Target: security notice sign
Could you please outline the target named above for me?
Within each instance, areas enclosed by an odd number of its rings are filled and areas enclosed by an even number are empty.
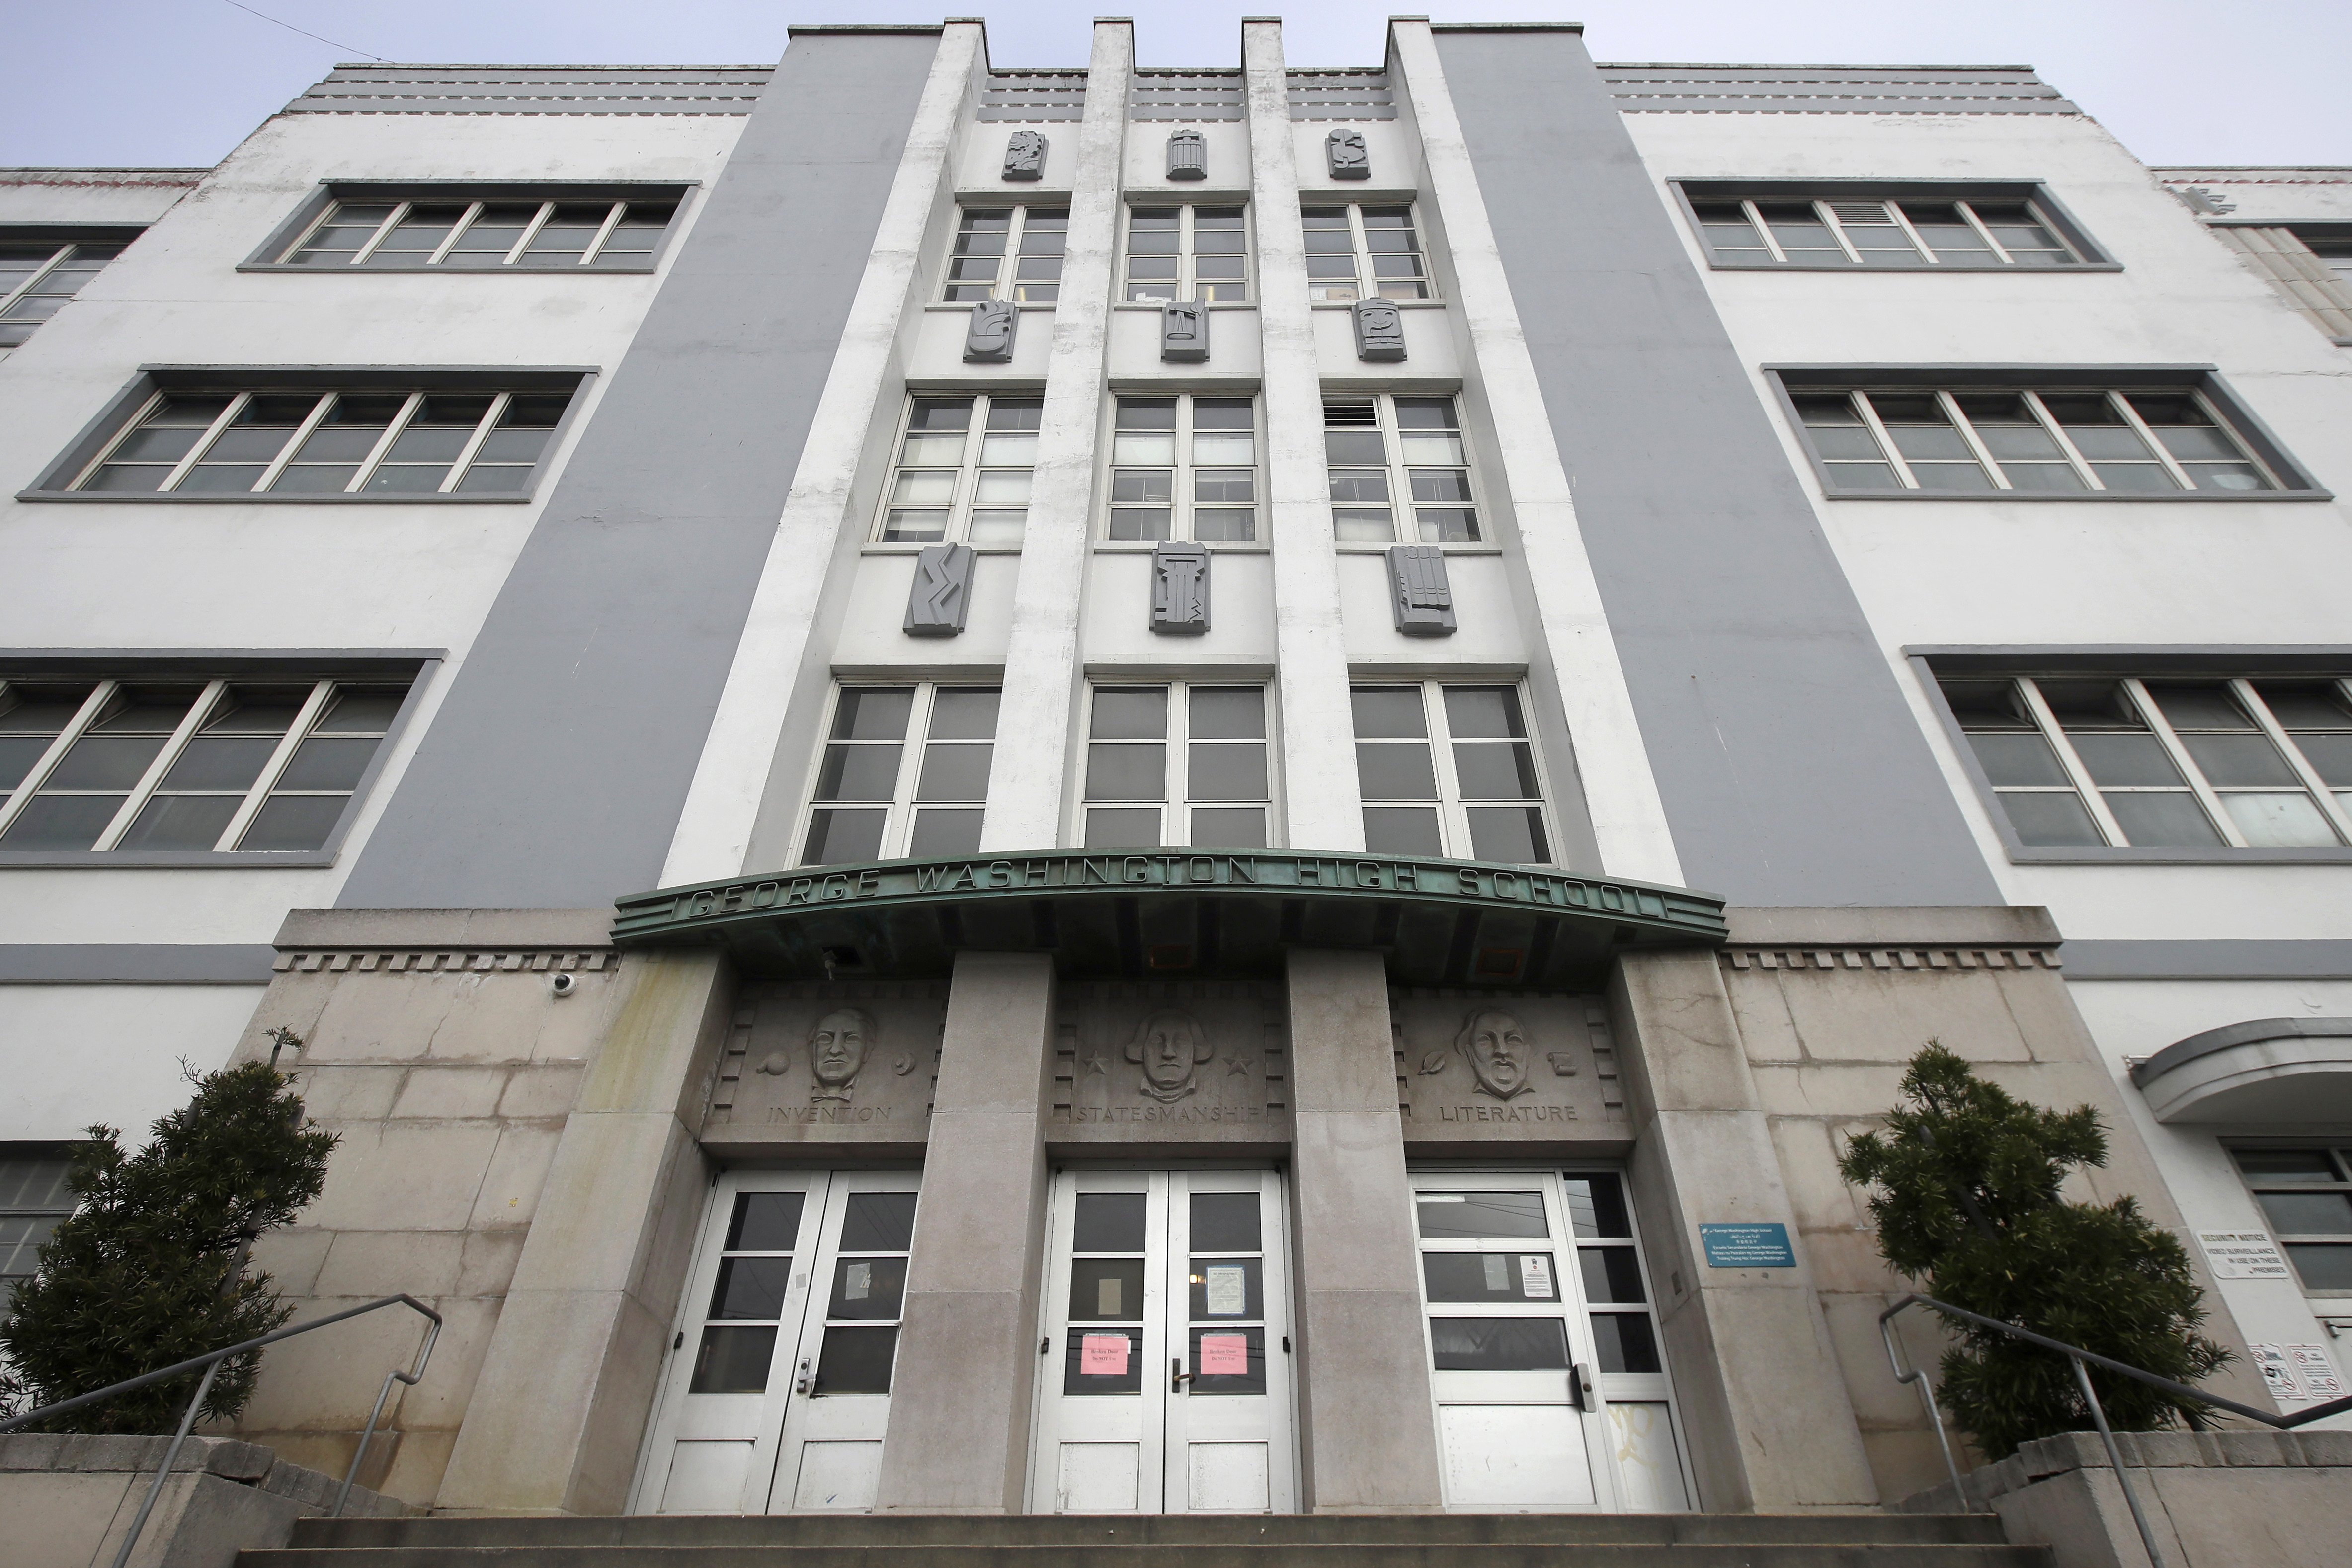
[[[2231,1232],[2200,1231],[2197,1234],[2214,1277],[2222,1279],[2274,1279],[2291,1282],[2293,1278],[2286,1262],[2266,1232]]]

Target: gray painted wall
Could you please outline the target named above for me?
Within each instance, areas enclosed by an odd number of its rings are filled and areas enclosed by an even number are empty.
[[[1717,313],[1580,38],[1565,31],[1438,30],[1438,50],[1478,173],[1680,855],[1685,880],[1743,905],[1992,904],[2003,901],[1903,699]]]
[[[656,882],[683,802],[939,41],[935,32],[803,37],[793,41],[569,461],[455,683],[339,899],[345,908],[592,907]]]

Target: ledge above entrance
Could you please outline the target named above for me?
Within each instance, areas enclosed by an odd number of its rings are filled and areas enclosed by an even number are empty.
[[[621,947],[719,945],[746,974],[772,978],[916,978],[946,975],[960,949],[1051,952],[1066,974],[1179,977],[1278,973],[1288,947],[1382,950],[1396,984],[1587,987],[1601,980],[1613,953],[1632,948],[1720,945],[1727,936],[1721,900],[1691,889],[1486,862],[1270,851],[1112,853],[1043,850],[969,858],[885,860],[667,889],[619,899],[612,936]]]

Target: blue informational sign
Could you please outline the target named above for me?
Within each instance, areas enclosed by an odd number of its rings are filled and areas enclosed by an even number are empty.
[[[1786,1226],[1778,1222],[1742,1224],[1703,1224],[1699,1226],[1707,1266],[1715,1268],[1795,1268],[1796,1262]]]

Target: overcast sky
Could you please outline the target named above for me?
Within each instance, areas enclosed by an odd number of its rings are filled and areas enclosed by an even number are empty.
[[[940,13],[866,0],[253,0],[252,9],[331,41],[320,42],[219,0],[16,0],[0,68],[0,165],[207,166],[337,62],[377,56],[402,62],[545,63],[740,63],[773,61],[793,22],[936,21]],[[2351,4],[2345,0],[1983,0],[1938,5],[1838,0],[1425,0],[1437,20],[1580,20],[1594,57],[1604,61],[2031,64],[2150,164],[2352,164]],[[1240,16],[1281,11],[1292,66],[1377,65],[1387,7],[1330,0],[1294,3],[1144,0],[1135,9],[1139,63],[1161,68],[1235,64]],[[1092,16],[1118,8],[1116,0],[1022,0],[988,16],[992,57],[998,66],[1083,65]]]

